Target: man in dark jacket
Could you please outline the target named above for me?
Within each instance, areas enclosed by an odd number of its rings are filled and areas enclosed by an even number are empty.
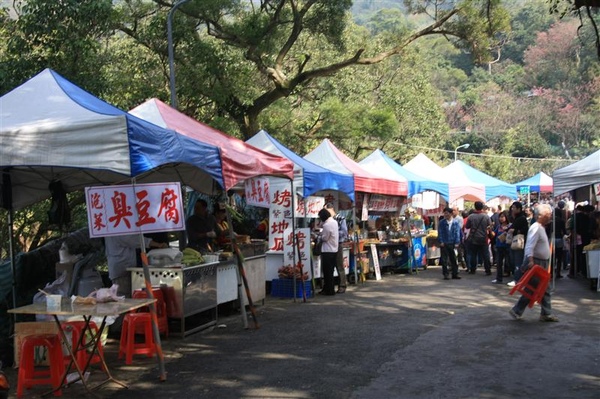
[[[449,279],[449,272],[448,267],[450,266],[452,275],[452,279],[461,279],[458,275],[458,267],[455,249],[458,249],[460,242],[460,227],[458,222],[453,219],[453,210],[448,207],[444,209],[443,215],[445,215],[439,223],[438,232],[438,241],[439,241],[442,254],[442,270],[445,281]]]
[[[466,227],[469,231],[466,241],[468,247],[471,252],[470,262],[468,266],[469,270],[469,274],[476,274],[477,260],[479,258],[483,260],[486,275],[491,275],[491,265],[489,249],[487,240],[488,230],[491,226],[491,221],[487,214],[483,212],[484,204],[480,201],[475,201],[475,212],[470,215],[467,219]]]

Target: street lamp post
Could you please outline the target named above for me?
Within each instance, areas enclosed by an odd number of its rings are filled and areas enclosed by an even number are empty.
[[[174,109],[177,109],[177,102],[175,84],[174,56],[173,44],[172,31],[172,20],[174,12],[182,5],[186,3],[191,0],[180,0],[175,3],[171,9],[168,14],[167,21],[168,49],[169,68],[170,76],[170,83],[171,105]]]
[[[454,151],[454,160],[457,161],[457,151],[462,148],[469,148],[470,144],[468,143],[464,144],[463,144],[457,147],[456,148]]]

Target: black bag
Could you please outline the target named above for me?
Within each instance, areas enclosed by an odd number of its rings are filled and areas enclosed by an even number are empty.
[[[313,255],[313,256],[317,256],[321,255],[322,251],[322,244],[323,242],[320,236],[316,240],[312,251]]]

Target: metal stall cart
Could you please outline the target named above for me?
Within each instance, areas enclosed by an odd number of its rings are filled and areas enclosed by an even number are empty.
[[[217,268],[221,263],[213,262],[191,266],[176,265],[159,267],[149,266],[152,287],[160,287],[164,291],[167,304],[167,315],[169,319],[169,330],[172,334],[184,336],[216,324],[217,314]],[[145,282],[142,268],[131,268],[132,290],[145,288]],[[227,262],[221,262],[222,265]]]

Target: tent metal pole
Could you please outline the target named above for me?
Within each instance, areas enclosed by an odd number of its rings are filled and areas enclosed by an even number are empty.
[[[159,365],[159,381],[166,381],[167,377],[164,360],[160,335],[158,327],[157,308],[157,304],[156,301],[149,305],[150,315],[151,315],[153,335],[156,348],[156,355]],[[143,273],[145,282],[146,294],[149,299],[155,299],[153,294],[149,265],[143,233],[140,228],[139,237]],[[135,193],[136,178],[132,178],[131,181],[134,193]],[[133,207],[135,213],[136,219],[140,219],[137,213],[137,207]]]
[[[11,269],[12,277],[12,304],[13,308],[17,308],[17,299],[16,294],[17,290],[16,271],[15,266],[14,245],[14,241],[13,236],[14,232],[13,225],[13,211],[12,206],[8,209],[8,229],[9,249],[9,253]],[[17,314],[13,314],[13,321],[16,325],[17,319]]]
[[[175,109],[177,109],[177,101],[175,83],[174,51],[173,45],[172,22],[174,12],[181,6],[191,0],[179,0],[170,10],[167,17],[167,28],[168,50],[168,54],[170,77],[170,84],[171,106]]]

